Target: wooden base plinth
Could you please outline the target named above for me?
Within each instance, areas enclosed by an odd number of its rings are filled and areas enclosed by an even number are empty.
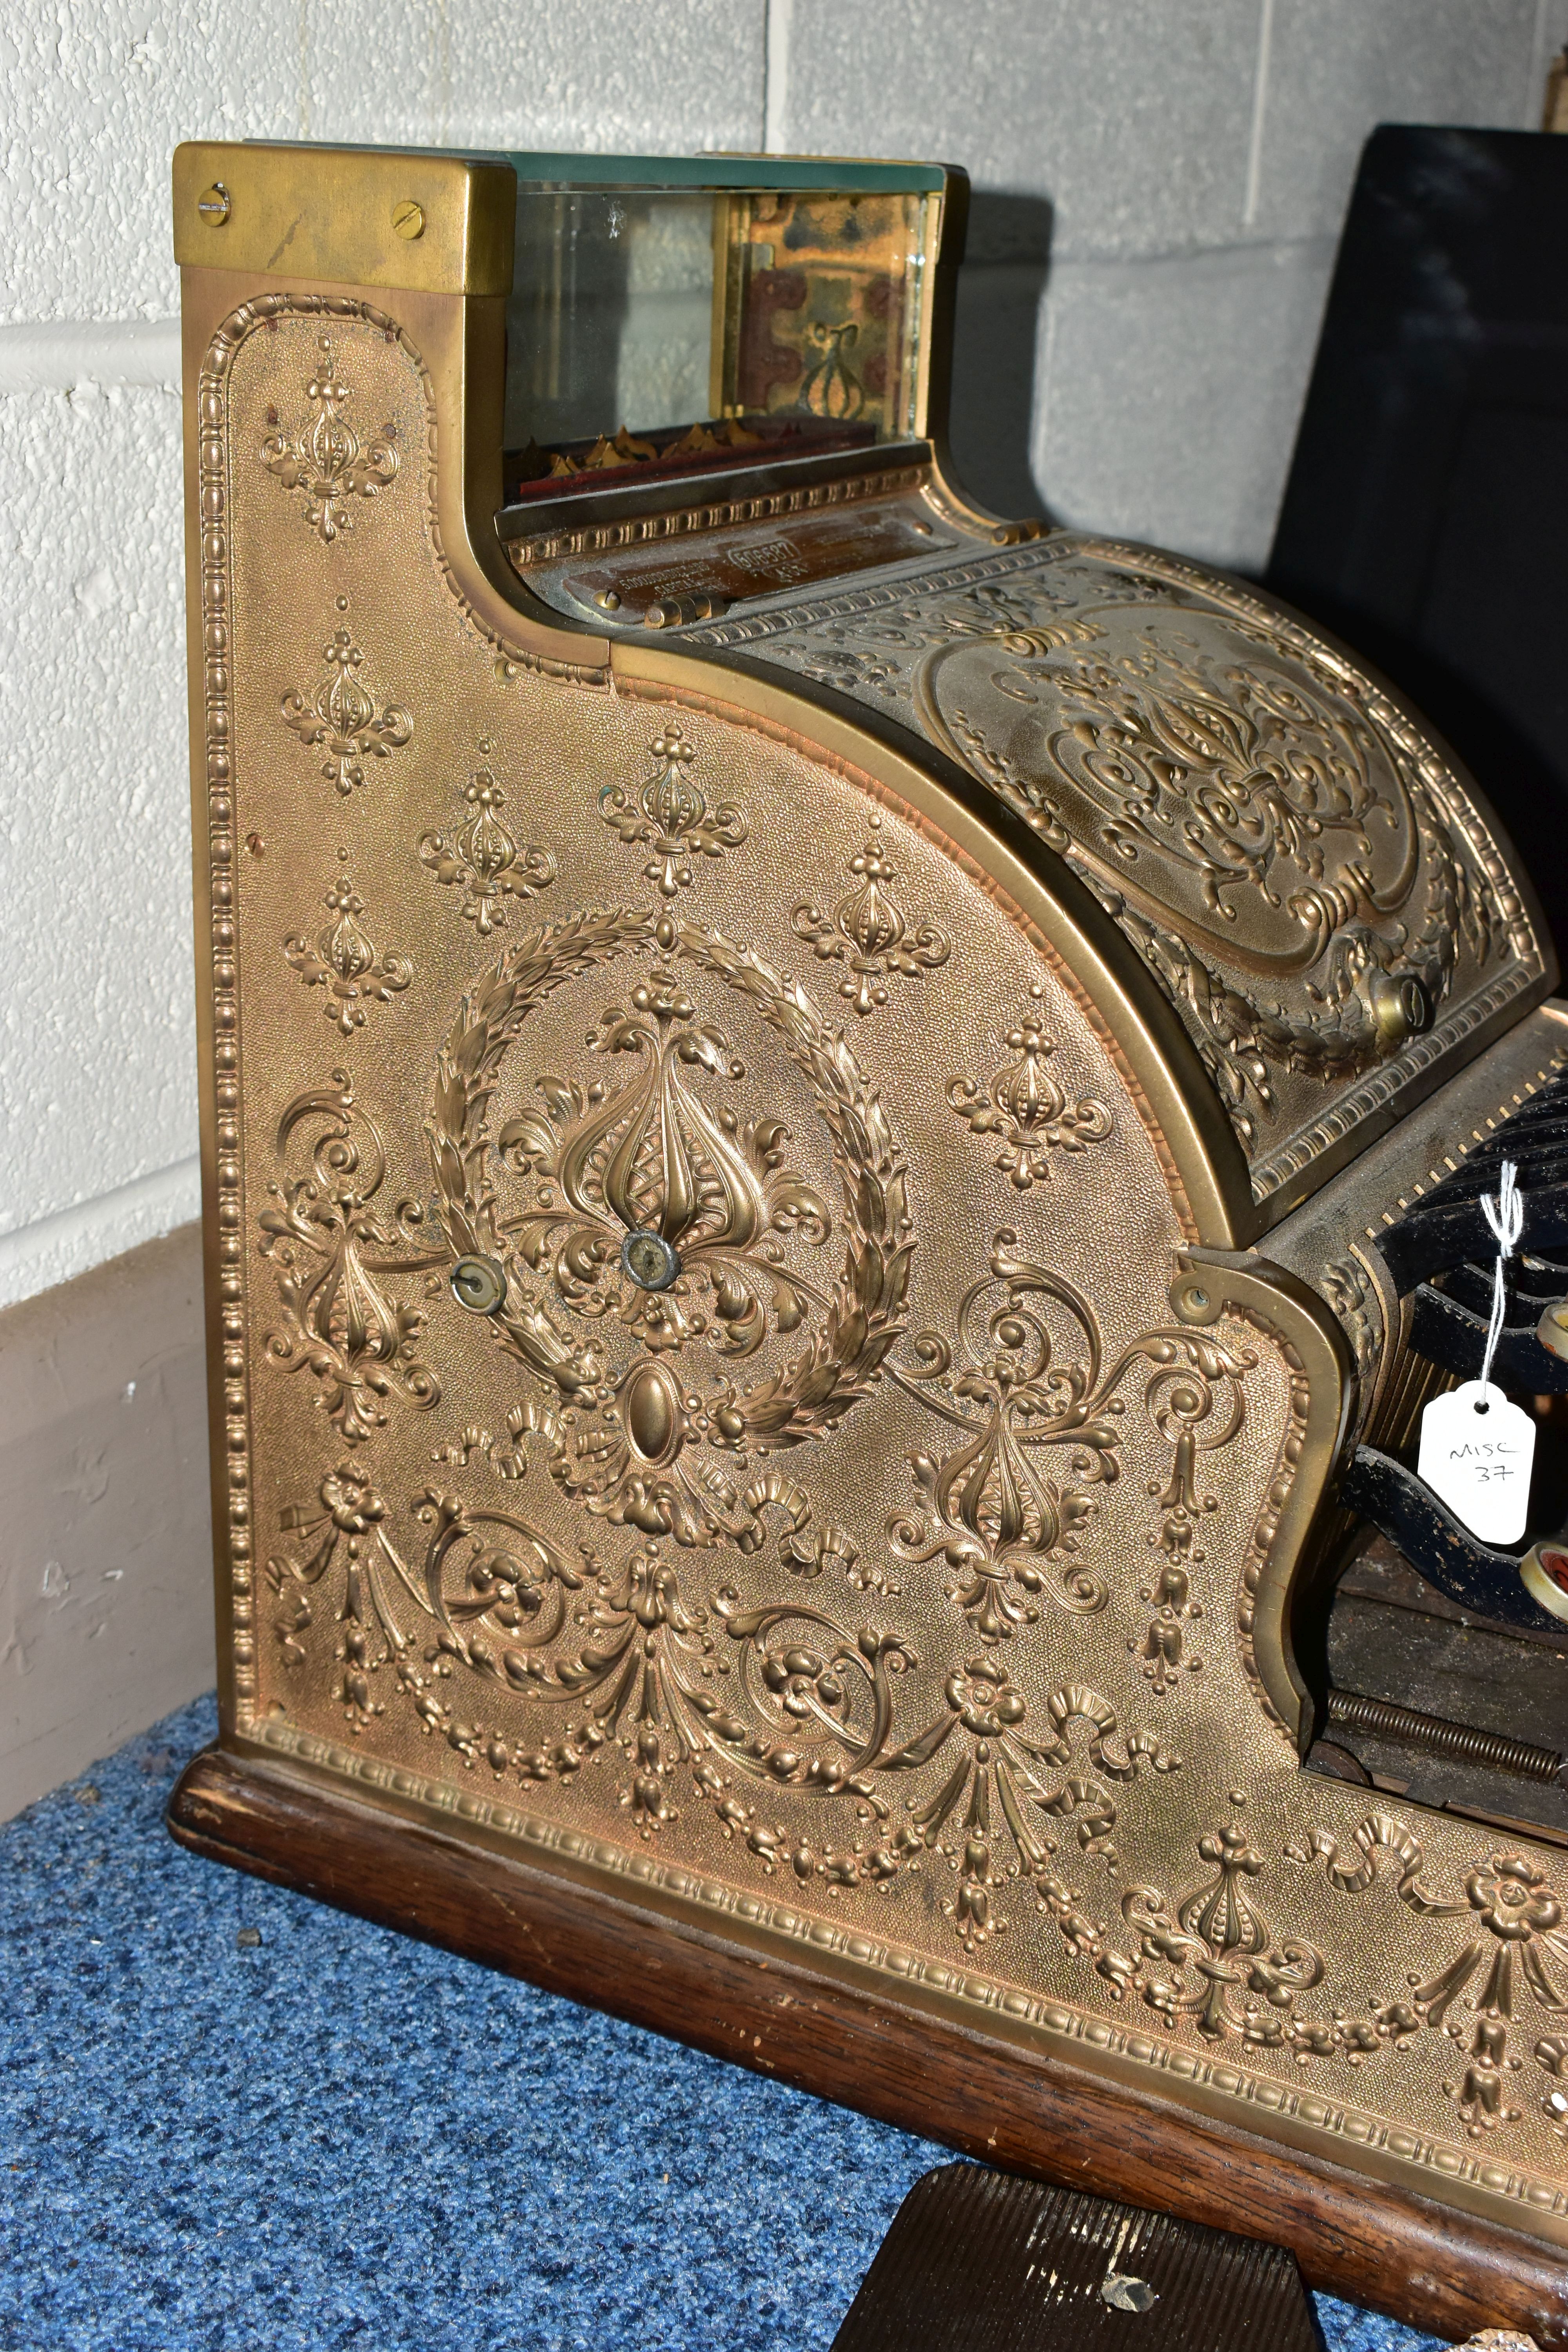
[[[186,1767],[168,1808],[171,1832],[184,1846],[923,2136],[992,2165],[1289,2246],[1309,2284],[1453,2339],[1487,2326],[1512,2326],[1568,2352],[1568,2262],[1529,2238],[1150,2099],[1046,2055],[787,1958],[760,1956],[699,1926],[656,1916],[615,1895],[356,1802],[301,1777],[213,1747]]]

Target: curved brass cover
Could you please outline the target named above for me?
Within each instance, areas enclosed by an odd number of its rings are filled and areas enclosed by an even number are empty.
[[[1527,892],[1474,792],[1410,715],[1354,661],[1275,604],[1184,560],[1061,531],[1037,543],[685,632],[689,645],[742,651],[850,695],[941,748],[985,783],[1089,885],[1167,992],[1191,1034],[1247,1155],[1254,1197],[1275,1217],[1370,1139],[1381,1125],[1546,991],[1552,971]]]

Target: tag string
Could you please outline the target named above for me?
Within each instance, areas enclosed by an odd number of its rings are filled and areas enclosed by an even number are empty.
[[[1494,1355],[1503,1326],[1505,1308],[1505,1264],[1520,1240],[1523,1223],[1523,1205],[1518,1191],[1516,1163],[1506,1160],[1501,1166],[1498,1196],[1483,1194],[1479,1204],[1499,1247],[1495,1262],[1492,1300],[1480,1379],[1483,1387],[1489,1384]]]

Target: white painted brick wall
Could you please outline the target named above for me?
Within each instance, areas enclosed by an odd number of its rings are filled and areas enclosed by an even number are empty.
[[[195,1128],[181,623],[176,298],[167,215],[167,157],[183,136],[279,136],[662,152],[726,148],[950,157],[969,166],[980,193],[963,304],[956,448],[978,492],[1006,507],[1042,495],[1057,513],[1247,567],[1266,554],[1346,195],[1362,140],[1381,118],[1533,126],[1550,49],[1568,35],[1568,0],[880,0],[868,10],[817,0],[12,0],[0,23],[0,540],[1,846],[5,972],[0,987],[0,1304],[33,1294],[195,1213]]]
[[[818,152],[939,154],[966,163],[981,191],[1006,191],[1050,209],[1048,270],[1033,352],[1032,476],[1059,520],[1123,531],[1243,569],[1260,567],[1268,553],[1343,214],[1363,141],[1379,120],[1537,128],[1549,53],[1568,33],[1566,0],[915,0],[851,12],[837,0],[789,0],[787,95],[769,113],[781,144]],[[972,270],[965,308],[969,415],[955,425],[954,446],[977,490],[988,490],[987,426],[1017,367],[1016,322],[996,321],[1011,293],[1001,268]],[[999,336],[1008,359],[999,385],[988,347]]]

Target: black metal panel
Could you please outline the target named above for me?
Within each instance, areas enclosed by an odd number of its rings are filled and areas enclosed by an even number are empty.
[[[1532,1601],[1520,1577],[1519,1563],[1526,1544],[1514,1550],[1490,1548],[1473,1536],[1412,1470],[1375,1449],[1361,1445],[1341,1482],[1341,1501],[1373,1524],[1397,1546],[1422,1577],[1459,1607],[1497,1622],[1561,1636],[1563,1625]]]
[[[1267,583],[1378,663],[1452,740],[1511,834],[1546,905],[1563,962],[1568,965],[1568,896],[1561,888],[1568,782],[1568,139],[1520,132],[1381,126],[1367,143],[1352,201]]]

